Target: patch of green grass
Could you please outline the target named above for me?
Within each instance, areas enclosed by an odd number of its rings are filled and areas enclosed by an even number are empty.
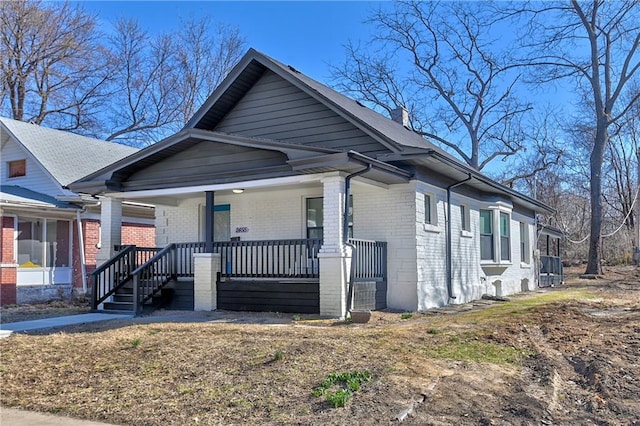
[[[527,351],[522,351],[510,346],[505,346],[492,343],[475,340],[468,340],[462,339],[458,336],[451,336],[448,342],[430,346],[425,350],[428,357],[439,359],[448,359],[461,361],[484,362],[501,365],[517,365],[523,356],[529,355]]]
[[[274,353],[273,360],[274,361],[281,361],[284,359],[285,355],[283,351],[282,350],[278,350]]]
[[[131,341],[131,348],[136,348],[140,346],[141,342],[141,338],[137,337]]]
[[[430,334],[435,335],[440,333],[440,331],[438,329],[434,328],[429,328],[428,330],[427,328],[427,333]]]
[[[409,312],[408,312],[401,314],[401,319],[404,320],[411,319],[413,317],[413,313]]]
[[[456,321],[462,323],[479,324],[489,322],[500,322],[511,321],[515,318],[522,318],[528,313],[539,307],[550,304],[583,299],[594,299],[598,297],[589,291],[575,289],[549,292],[534,296],[493,305],[487,308],[482,309],[461,314],[457,316]]]
[[[371,374],[367,371],[352,371],[354,372],[335,373],[331,374],[312,392],[315,397],[319,397],[324,396],[329,403],[335,408],[344,407],[354,393],[360,389],[362,384],[371,380]]]

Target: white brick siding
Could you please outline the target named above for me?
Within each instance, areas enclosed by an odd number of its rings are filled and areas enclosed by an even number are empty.
[[[480,260],[479,210],[489,205],[452,192],[452,270],[454,299],[449,300],[447,291],[446,236],[446,190],[420,182],[393,185],[383,188],[353,181],[351,191],[353,195],[354,238],[386,241],[388,245],[388,284],[387,303],[389,308],[407,310],[423,310],[452,303],[463,303],[480,298],[485,293],[496,294],[495,282],[500,281],[500,293],[506,295],[522,291],[523,280],[527,280],[529,290],[534,287],[536,265],[533,259],[535,243],[534,219],[512,212],[510,235],[511,263],[497,268],[482,267]],[[262,190],[248,190],[241,194],[215,195],[215,205],[231,204],[231,237],[238,236],[245,240],[306,238],[305,198],[323,196],[322,183],[312,186]],[[160,247],[172,242],[202,241],[200,210],[205,201],[203,195],[180,201],[178,207],[158,206],[156,212],[157,242]],[[529,223],[530,265],[521,265],[519,221]],[[436,197],[437,225],[427,225],[424,222],[424,192]],[[459,207],[461,203],[469,207],[470,231],[462,233]],[[248,227],[247,233],[235,233],[237,227]]]

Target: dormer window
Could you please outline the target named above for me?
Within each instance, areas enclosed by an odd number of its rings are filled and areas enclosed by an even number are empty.
[[[14,178],[19,177],[26,176],[26,159],[18,160],[8,162],[8,178]]]

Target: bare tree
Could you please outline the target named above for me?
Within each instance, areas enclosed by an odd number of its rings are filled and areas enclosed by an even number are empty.
[[[515,5],[514,16],[525,16],[530,31],[521,39],[525,42],[523,46],[530,54],[526,59],[526,63],[537,66],[538,82],[547,82],[568,77],[575,83],[577,88],[589,101],[592,106],[592,121],[595,132],[590,145],[590,192],[591,216],[588,265],[585,273],[596,274],[601,272],[601,257],[600,248],[603,214],[603,165],[609,144],[611,133],[616,131],[616,126],[629,112],[640,98],[640,93],[624,96],[638,78],[640,66],[640,5],[634,1],[614,1],[593,0],[586,2],[570,1],[556,3],[534,2]]]
[[[68,3],[47,3],[20,0],[0,2],[0,66],[2,90],[2,111],[14,119],[33,122],[67,130],[88,129],[93,123],[93,113],[103,98],[102,89],[109,75],[102,50],[98,42],[99,34],[96,29],[96,19],[77,6],[73,7]]]
[[[369,22],[377,26],[375,38],[366,49],[352,45],[347,46],[347,59],[343,65],[333,68],[333,76],[338,82],[339,89],[389,112],[399,106],[408,107],[412,128],[427,138],[454,152],[472,167],[481,170],[494,159],[512,156],[523,148],[525,140],[521,122],[522,115],[532,108],[513,94],[520,77],[515,68],[506,61],[506,56],[497,50],[492,30],[493,22],[482,4],[470,3],[400,1],[391,9],[380,9],[372,15]]]
[[[137,21],[120,19],[116,24],[114,34],[110,38],[110,60],[114,65],[112,100],[107,118],[109,133],[104,139],[109,140],[126,139],[129,143],[140,144],[156,139],[154,133],[165,126],[173,123],[178,119],[179,109],[176,105],[178,98],[175,92],[178,85],[174,57],[174,47],[168,34],[151,37],[139,25]]]
[[[106,135],[106,140],[120,140],[136,145],[152,143],[180,129],[227,74],[243,53],[244,41],[236,28],[221,26],[214,28],[208,18],[186,20],[179,31],[169,34],[151,35],[134,20],[121,20],[116,23],[114,35],[109,38],[111,64],[115,64],[111,87],[113,99],[106,122],[111,130]]]
[[[182,22],[181,29],[177,35],[179,46],[177,53],[177,71],[180,77],[178,81],[178,88],[180,115],[180,120],[183,125],[192,117],[196,110],[222,81],[244,53],[245,40],[240,34],[237,28],[220,24],[215,26],[211,23],[210,19],[205,17],[199,20],[189,19]]]

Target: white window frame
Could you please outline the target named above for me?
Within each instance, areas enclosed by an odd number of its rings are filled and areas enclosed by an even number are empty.
[[[496,265],[505,266],[512,265],[513,260],[512,245],[513,242],[512,209],[500,202],[498,204],[486,205],[480,208],[479,212],[484,210],[492,212],[492,237],[493,259],[481,259],[481,264],[490,265]],[[502,259],[502,246],[502,239],[504,238],[501,234],[500,219],[501,221],[501,214],[505,214],[508,218],[508,231],[509,259]],[[479,237],[482,230],[479,225],[478,233]],[[480,245],[478,250],[481,250]]]
[[[460,217],[460,233],[461,237],[473,238],[471,230],[471,223],[470,210],[469,205],[464,203],[459,203]]]
[[[424,230],[430,232],[440,232],[438,225],[438,198],[434,193],[430,192],[422,192],[423,214],[423,218],[422,218]],[[429,205],[429,209],[427,211],[427,205]]]
[[[531,258],[530,235],[529,225],[527,222],[519,221],[520,235],[520,246],[521,264],[524,266],[529,266],[531,263]]]

